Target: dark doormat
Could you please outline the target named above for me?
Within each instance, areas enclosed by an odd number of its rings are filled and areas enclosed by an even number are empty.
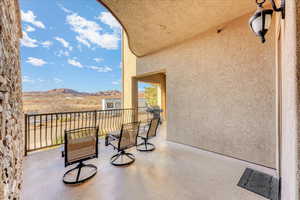
[[[280,200],[280,196],[279,191],[280,193],[279,183],[279,179],[275,177],[269,175],[249,168],[247,168],[244,172],[242,176],[239,181],[238,186],[255,193],[260,195],[268,199],[273,200]]]

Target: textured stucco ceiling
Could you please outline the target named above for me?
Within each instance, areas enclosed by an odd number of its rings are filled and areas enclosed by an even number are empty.
[[[129,38],[129,45],[134,54],[138,56],[143,56],[154,52],[169,46],[183,41],[207,30],[222,24],[256,9],[256,5],[254,0],[98,0],[111,11],[120,22],[127,33]]]

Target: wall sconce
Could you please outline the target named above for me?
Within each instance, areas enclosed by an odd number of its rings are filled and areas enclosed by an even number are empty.
[[[267,40],[265,40],[265,36],[269,29],[271,24],[272,17],[273,11],[277,12],[281,12],[282,18],[283,20],[285,17],[285,0],[281,0],[281,4],[280,8],[277,7],[274,1],[275,0],[270,0],[271,4],[272,4],[273,10],[271,9],[264,9],[263,4],[264,4],[266,0],[256,0],[256,3],[258,6],[257,10],[251,18],[250,17],[249,24],[251,29],[257,36],[261,38],[262,43],[263,43]]]

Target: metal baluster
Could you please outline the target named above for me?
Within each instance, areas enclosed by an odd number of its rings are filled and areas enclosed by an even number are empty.
[[[112,131],[115,131],[115,110],[113,110],[111,111],[112,115],[111,121],[112,123]]]
[[[63,134],[63,114],[60,114],[60,128],[61,126],[60,131],[60,140],[57,142],[62,143],[59,141],[62,141],[64,137]]]
[[[109,130],[108,129],[108,124],[109,126],[108,121],[109,123],[108,118],[109,117],[108,114],[109,114],[108,111],[105,111],[105,126],[106,134],[107,134]]]
[[[58,125],[57,124],[58,120],[58,116],[56,113],[55,119],[56,117],[55,131],[55,144],[57,144],[58,136],[57,138],[57,133]]]
[[[89,127],[91,127],[92,119],[91,112],[89,112]]]
[[[34,147],[36,150],[36,116],[34,116]]]
[[[97,127],[97,111],[92,112],[94,113],[94,126]]]
[[[51,122],[50,120],[50,125],[51,139],[51,145],[53,145],[53,114],[50,114],[51,118],[50,117]]]
[[[45,134],[46,141],[44,142],[46,142],[46,146],[48,146],[48,141],[47,128],[48,128],[47,125],[47,116],[48,116],[46,113],[45,118],[46,116],[46,121]]]
[[[71,124],[72,126],[71,122],[72,118],[71,113],[67,113],[68,117],[67,116],[68,120],[68,124],[67,122],[69,128],[66,130],[71,130],[72,129]]]
[[[101,111],[99,111],[99,128],[101,135],[100,133],[101,137],[103,133],[103,115],[102,117],[103,112]]]
[[[102,137],[103,133],[103,112],[101,111],[99,111],[99,129]]]
[[[76,115],[76,113],[73,113],[73,129],[75,129]]]
[[[80,113],[76,113],[76,119],[78,119],[74,121],[77,122],[77,126],[74,127],[79,128],[79,117]]]
[[[30,126],[31,116],[29,115],[27,116],[27,120],[28,126],[27,124],[28,132],[28,142],[27,149],[30,150],[31,150],[31,133]],[[26,153],[27,155],[27,152]]]
[[[25,115],[25,145],[24,150],[25,156],[27,156],[27,152],[28,146],[27,148],[28,142],[28,124],[27,120],[28,122],[28,117],[26,113]]]
[[[42,128],[41,123],[42,119],[42,115],[40,115],[40,120],[39,124],[40,128],[39,131],[40,129],[40,147],[42,147]]]
[[[112,131],[111,128],[111,112],[112,114],[111,110],[108,111],[109,115],[108,121],[109,123],[109,131],[111,132]]]
[[[84,113],[81,113],[81,126],[83,129],[84,125]]]

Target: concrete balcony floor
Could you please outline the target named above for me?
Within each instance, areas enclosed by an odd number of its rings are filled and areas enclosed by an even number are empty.
[[[231,159],[224,159],[223,157],[184,145],[165,141],[165,125],[162,125],[159,130],[159,135],[151,141],[157,146],[155,151],[146,153],[144,152],[137,152],[134,148],[130,151],[136,156],[136,162],[127,167],[115,167],[110,164],[110,157],[116,152],[110,147],[105,147],[103,141],[101,141],[99,158],[86,162],[98,165],[98,173],[90,180],[80,185],[74,186],[65,185],[62,181],[62,177],[65,171],[64,162],[59,148],[33,153],[26,157],[24,163],[24,185],[22,191],[23,200],[135,200],[263,200],[264,198],[237,186],[239,179],[247,166],[247,163],[235,161]]]

